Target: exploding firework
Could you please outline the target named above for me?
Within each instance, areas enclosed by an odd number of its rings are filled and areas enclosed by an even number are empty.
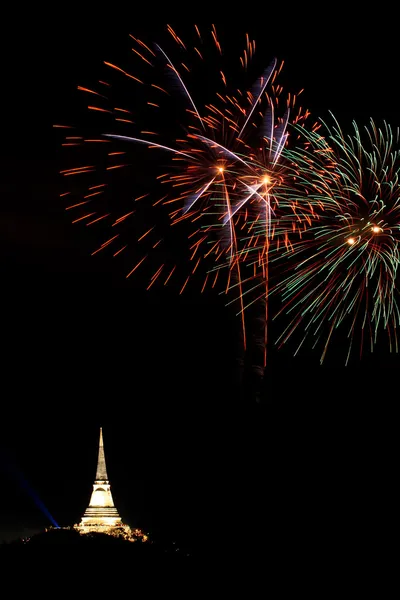
[[[280,157],[286,142],[290,110],[296,103],[296,95],[281,99],[282,88],[275,82],[280,69],[275,58],[250,91],[232,88],[228,91],[228,80],[223,70],[215,66],[215,56],[208,59],[205,70],[208,80],[217,71],[221,91],[216,90],[211,101],[207,103],[205,82],[198,82],[188,61],[204,62],[211,49],[196,25],[197,45],[189,49],[171,27],[167,28],[178,47],[178,58],[172,61],[161,46],[144,42],[132,36],[131,72],[110,62],[103,62],[109,76],[88,87],[78,86],[78,90],[90,98],[83,134],[64,128],[63,148],[74,153],[65,157],[70,166],[61,172],[66,181],[80,179],[80,184],[73,183],[61,194],[67,203],[66,210],[71,211],[73,223],[97,228],[101,233],[111,231],[93,253],[111,252],[116,258],[130,250],[142,260],[133,264],[127,276],[131,276],[157,248],[166,257],[173,246],[182,260],[182,247],[177,243],[176,224],[189,224],[190,258],[193,269],[197,268],[200,259],[212,255],[213,260],[227,256],[231,265],[238,253],[234,222],[246,214],[247,206],[255,203],[271,231],[271,219],[274,208],[270,199],[283,191]],[[255,42],[246,37],[246,48],[239,60],[244,70],[248,68],[255,51]],[[148,284],[168,280],[173,276],[167,264],[161,264]],[[222,59],[222,48],[213,25],[210,37],[218,57]],[[203,105],[199,109],[190,91],[192,87],[200,89]],[[294,123],[306,117],[299,109]],[[172,232],[165,232],[165,225],[173,226]],[[159,208],[154,216],[150,213],[153,207]]]
[[[188,45],[169,25],[167,30],[173,41],[172,54],[167,47],[130,36],[131,50],[129,57],[122,62],[104,62],[104,76],[77,89],[89,100],[81,128],[60,126],[68,165],[61,173],[66,183],[62,196],[74,224],[97,230],[100,241],[93,254],[106,253],[123,262],[127,277],[140,276],[147,289],[175,281],[179,291],[183,293],[192,279],[198,281],[202,292],[207,285],[214,288],[219,279],[225,294],[232,289],[242,318],[245,345],[244,307],[241,268],[253,255],[253,275],[264,287],[255,300],[262,300],[265,314],[268,294],[268,257],[271,244],[287,247],[290,234],[300,226],[299,210],[286,222],[282,215],[293,208],[290,198],[291,182],[282,156],[288,137],[288,124],[302,124],[310,114],[299,106],[298,95],[284,93],[277,81],[282,66],[274,59],[252,86],[248,84],[257,43],[247,35],[245,48],[237,63],[240,67],[236,73],[230,56],[226,60],[215,26],[206,34],[194,25],[194,44]],[[259,343],[265,352],[265,339]]]
[[[308,202],[312,209],[312,225],[305,230],[301,240],[295,241],[274,259],[281,278],[273,292],[280,292],[283,299],[283,307],[280,313],[291,320],[277,342],[282,345],[296,333],[300,336],[296,354],[307,338],[312,337],[313,347],[322,346],[321,364],[325,358],[330,341],[339,327],[348,337],[346,365],[355,344],[360,350],[360,355],[367,344],[373,351],[380,330],[387,333],[391,351],[398,351],[396,331],[400,316],[397,298],[396,279],[399,264],[400,220],[400,161],[399,130],[394,131],[386,122],[380,129],[371,119],[370,125],[360,130],[353,121],[353,135],[345,135],[335,119],[332,126],[323,125],[326,129],[325,133],[298,128],[308,147],[305,151],[289,151],[297,176],[294,195],[302,202]]]

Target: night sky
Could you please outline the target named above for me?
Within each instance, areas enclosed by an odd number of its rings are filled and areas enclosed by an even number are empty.
[[[33,500],[36,495],[61,526],[78,521],[89,500],[96,464],[99,425],[103,427],[108,470],[116,503],[123,517],[131,524],[194,548],[208,540],[260,539],[274,531],[284,540],[291,535],[369,535],[384,524],[383,506],[391,507],[391,472],[398,449],[396,432],[398,394],[395,382],[399,358],[388,353],[384,343],[375,354],[344,368],[342,347],[334,346],[324,367],[319,366],[319,353],[306,352],[294,359],[290,345],[279,352],[270,348],[266,382],[267,402],[259,407],[238,402],[235,384],[232,318],[219,298],[191,293],[180,297],[166,289],[147,292],[103,256],[91,257],[91,240],[71,225],[59,201],[61,158],[58,139],[51,125],[64,119],[76,98],[76,85],[83,85],[88,72],[124,45],[127,35],[165,36],[163,25],[108,26],[106,21],[95,27],[74,23],[47,32],[43,26],[20,33],[21,54],[13,50],[8,75],[7,106],[3,114],[6,135],[1,146],[1,209],[2,345],[1,464],[4,470],[0,509],[0,540],[51,524]],[[377,50],[369,27],[308,35],[290,29],[274,29],[268,38],[260,24],[229,25],[229,33],[234,39],[248,31],[260,42],[258,56],[261,71],[274,55],[285,60],[284,77],[296,89],[305,88],[303,101],[317,118],[331,111],[345,124],[385,119],[395,127],[399,124],[397,63],[388,41]],[[172,23],[183,33],[187,26]],[[221,35],[225,25],[216,25]]]

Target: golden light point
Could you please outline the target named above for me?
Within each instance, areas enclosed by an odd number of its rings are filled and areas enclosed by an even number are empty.
[[[381,227],[377,226],[373,226],[372,228],[372,232],[376,234],[381,233],[383,231]]]
[[[350,245],[354,245],[356,242],[355,238],[351,237],[352,238],[348,238],[347,243]]]
[[[263,181],[262,179],[263,184],[267,185],[271,183],[271,180],[269,176],[267,174],[265,177],[264,175]]]
[[[219,173],[222,174],[224,173],[224,169],[223,167],[219,167],[218,170]]]

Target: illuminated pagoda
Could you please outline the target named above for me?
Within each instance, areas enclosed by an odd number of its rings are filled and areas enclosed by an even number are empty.
[[[143,542],[148,538],[142,534],[139,530],[132,531],[128,525],[123,524],[117,509],[114,505],[110,484],[108,478],[106,466],[104,448],[102,428],[100,428],[100,434],[98,458],[96,476],[89,505],[84,514],[80,523],[73,527],[82,534],[96,532],[121,536],[133,540],[141,537]]]

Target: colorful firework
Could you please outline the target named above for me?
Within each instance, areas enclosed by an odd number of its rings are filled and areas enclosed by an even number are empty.
[[[322,345],[321,364],[325,358],[329,344],[337,329],[344,330],[348,338],[347,365],[355,343],[360,349],[360,356],[366,343],[373,350],[380,330],[387,333],[391,351],[398,351],[396,330],[400,320],[396,283],[400,254],[400,163],[399,128],[395,131],[386,123],[379,129],[371,119],[370,125],[361,130],[353,121],[353,135],[345,135],[335,119],[332,127],[325,124],[326,133],[298,128],[308,147],[305,151],[288,151],[297,175],[295,195],[304,202],[306,198],[313,208],[313,224],[305,231],[302,240],[294,241],[289,248],[274,259],[281,280],[274,290],[282,295],[284,304],[279,314],[290,317],[290,322],[277,341],[281,346],[296,334],[301,335],[296,354],[308,336],[312,337],[314,347]]]
[[[226,62],[216,28],[204,34],[194,25],[195,44],[190,46],[168,25],[168,32],[174,41],[174,57],[161,46],[130,36],[132,54],[124,64],[105,61],[106,75],[78,90],[89,100],[81,134],[62,125],[63,141],[69,166],[61,171],[65,180],[72,183],[62,194],[75,224],[96,229],[103,238],[92,254],[103,252],[125,262],[127,278],[142,272],[149,274],[145,285],[149,290],[157,283],[166,284],[175,279],[181,294],[202,267],[201,290],[208,284],[214,288],[221,273],[226,275],[223,284],[224,293],[237,287],[241,315],[244,310],[241,267],[256,250],[258,260],[253,273],[264,285],[262,296],[265,312],[268,293],[268,257],[270,244],[288,246],[289,234],[300,226],[299,212],[290,200],[291,182],[287,175],[287,161],[281,157],[288,138],[287,125],[304,122],[310,114],[298,105],[298,95],[285,95],[277,80],[281,68],[275,58],[248,91],[248,71],[255,53],[256,44],[247,34],[245,51],[238,59],[239,73],[231,85],[227,74],[232,72],[231,58]],[[294,208],[296,213],[286,221],[281,214]],[[263,232],[257,231],[256,223],[263,223]],[[265,353],[265,339],[260,343]],[[211,99],[208,89],[213,84]]]

